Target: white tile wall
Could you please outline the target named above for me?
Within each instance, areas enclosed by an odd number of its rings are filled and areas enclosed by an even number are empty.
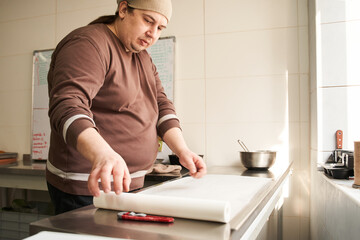
[[[308,30],[309,30],[307,26],[303,26],[305,27],[299,27],[298,31],[299,41],[299,72],[301,73],[308,74],[309,72],[309,41]]]
[[[172,0],[173,10],[173,14],[170,22],[167,27],[163,33],[163,36],[172,36],[180,37],[185,36],[204,35],[204,0]]]
[[[26,124],[26,125],[30,123],[29,118],[32,109],[31,102],[31,91],[27,90],[16,90],[14,91],[1,91],[0,98],[0,102],[3,104],[0,104],[0,111],[2,116],[0,119],[0,126],[17,126]]]
[[[360,2],[356,0],[318,0],[318,9],[320,10],[321,18],[321,23],[327,23],[345,21],[357,19],[359,19],[360,6]]]
[[[310,170],[310,127],[308,122],[301,122],[300,125],[301,132],[300,133],[300,170],[309,172]]]
[[[32,73],[32,55],[30,52],[29,54],[17,55],[0,57],[0,92],[3,91],[26,90],[30,91],[32,87],[31,75]],[[21,71],[19,71],[19,66],[21,66]]]
[[[107,14],[114,14],[116,10],[117,4],[116,5],[116,0],[78,0],[74,1],[70,0],[57,0],[57,11],[58,13],[74,11],[80,10],[81,11],[85,9],[96,8],[100,8],[105,6],[109,6],[114,10],[109,13],[104,13]]]
[[[286,78],[281,76],[269,76],[265,77],[248,77],[217,79],[208,79],[206,87],[206,118],[209,123],[260,122],[284,122],[287,116],[287,95],[288,91]]]
[[[205,124],[205,83],[204,79],[192,79],[190,80],[181,80],[177,81],[175,86],[176,92],[174,101],[176,108],[177,113],[179,117],[183,123],[198,123]]]
[[[360,42],[360,36],[359,32],[360,26],[360,20],[355,21],[343,22],[329,24],[323,24],[321,27],[321,35],[322,40],[321,44],[322,58],[322,82],[320,82],[321,86],[334,86],[355,85],[359,85],[360,68],[358,66],[360,51],[360,47],[358,43]]]
[[[310,115],[311,129],[311,134],[310,139],[311,145],[311,149],[316,150],[318,149],[318,127],[317,104],[317,95],[318,97],[317,91],[312,91],[310,95],[311,109]]]
[[[300,103],[302,104],[299,104],[300,111],[300,121],[303,122],[308,122],[310,119],[310,94],[309,90],[310,88],[309,75],[307,74],[301,74],[300,77],[299,87],[300,91]]]
[[[182,127],[183,133],[187,143],[195,153],[199,154],[204,155],[204,158],[206,162],[208,158],[208,157],[206,149],[207,142],[206,141],[206,129],[204,124],[202,123],[182,123]]]
[[[176,37],[175,60],[176,61],[175,70],[176,79],[182,80],[185,79],[200,79],[198,78],[205,79],[205,73],[204,68],[205,70],[204,47],[204,35],[194,35],[196,36]]]
[[[14,21],[5,22],[0,24],[1,33],[0,38],[1,45],[0,52],[0,56],[6,56],[18,54],[31,53],[35,50],[51,48],[54,44],[55,30],[54,28],[55,24],[55,18],[52,14],[47,16],[42,16]]]
[[[31,130],[30,125],[30,117],[26,117],[27,123],[28,124],[24,125],[0,125],[1,138],[0,145],[0,149],[7,151],[12,151],[20,153],[18,154],[26,153],[30,153],[30,148],[31,150],[30,143],[30,134]],[[25,108],[20,108],[23,109]]]
[[[290,156],[290,160],[291,158],[293,161],[293,165],[294,169],[300,169],[301,165],[301,153],[300,155],[301,147],[301,140],[300,136],[301,132],[300,125],[297,123],[290,123],[289,128],[289,135],[290,143],[291,143],[289,147],[290,153],[289,151]]]
[[[308,0],[298,0],[298,25],[301,26],[308,26],[308,19],[309,15],[308,12]]]
[[[79,10],[58,13],[56,16],[56,42],[58,42],[70,32],[75,29],[86,25],[97,18],[102,15],[109,15],[113,14],[116,8],[116,4],[114,5],[109,5],[97,7],[87,8]]]
[[[288,78],[288,101],[289,109],[288,107],[289,112],[288,114],[290,123],[291,122],[299,122],[301,117],[300,107],[304,104],[300,104],[299,100],[302,92],[300,82],[299,75],[297,74],[293,74],[295,75],[290,75]]]
[[[2,0],[0,3],[0,22],[7,22],[16,20],[25,19],[47,15],[51,15],[55,14],[56,8],[56,0],[34,0],[30,1],[24,0],[20,0],[10,1]]]
[[[245,31],[257,29],[282,28],[283,27],[297,26],[297,0],[261,0],[243,1],[223,0],[220,2],[216,0],[205,0],[205,16],[206,26],[205,31],[207,34],[216,33],[232,32]]]
[[[268,75],[279,74],[285,76],[289,73],[298,73],[298,67],[299,63],[298,54],[298,33],[296,28],[279,28],[281,29],[242,32],[236,32],[224,34],[206,35],[206,76],[210,78],[229,77],[254,75]]]
[[[322,150],[326,151],[335,149],[335,134],[336,130],[341,129],[343,132],[343,148],[346,149],[353,150],[353,142],[360,139],[360,111],[359,107],[360,97],[360,86],[355,86],[351,87],[345,87],[325,88],[319,89],[322,93],[322,102],[321,106],[322,112],[322,121],[319,123],[322,130],[322,135],[320,136],[322,140],[322,145],[318,147]]]

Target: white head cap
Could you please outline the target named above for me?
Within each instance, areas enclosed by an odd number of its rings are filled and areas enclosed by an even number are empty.
[[[153,11],[161,14],[167,18],[167,19],[169,23],[172,13],[172,5],[171,0],[126,0],[128,4],[128,6],[129,6],[136,9],[147,10]],[[117,0],[118,6],[120,2],[125,1],[125,0]]]

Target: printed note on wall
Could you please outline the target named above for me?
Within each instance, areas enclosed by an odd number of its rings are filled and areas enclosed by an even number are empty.
[[[49,122],[47,114],[48,111],[45,109],[33,109],[33,124],[32,145],[32,158],[40,160],[41,159],[47,159],[48,149],[49,149],[50,137],[50,131]]]
[[[48,115],[48,105],[49,101],[48,94],[47,75],[51,59],[51,55],[54,50],[46,50],[44,51],[38,51],[34,52],[33,59],[33,111],[32,134],[32,159],[41,160],[46,160],[48,156],[48,152],[50,140],[50,127]]]

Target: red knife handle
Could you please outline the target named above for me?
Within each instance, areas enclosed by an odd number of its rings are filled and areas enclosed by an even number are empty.
[[[137,216],[126,214],[125,214],[121,216],[121,219],[126,220],[144,221],[155,222],[159,222],[170,223],[174,222],[174,218],[170,217],[158,216],[151,215],[141,216]]]
[[[343,134],[342,130],[337,130],[336,133],[336,149],[342,149],[343,145]]]

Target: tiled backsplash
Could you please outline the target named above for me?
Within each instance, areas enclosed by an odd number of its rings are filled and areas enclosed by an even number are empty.
[[[318,92],[318,131],[320,142],[319,151],[331,151],[335,149],[335,134],[336,130],[342,130],[344,135],[343,144],[343,148],[349,150],[353,150],[353,142],[360,140],[360,69],[358,65],[360,52],[360,48],[359,44],[360,40],[360,5],[359,1],[328,1],[320,0],[318,12],[321,16],[321,20],[318,25],[320,29],[318,39],[319,45],[318,50],[319,54],[318,69],[319,73],[317,78]]]

